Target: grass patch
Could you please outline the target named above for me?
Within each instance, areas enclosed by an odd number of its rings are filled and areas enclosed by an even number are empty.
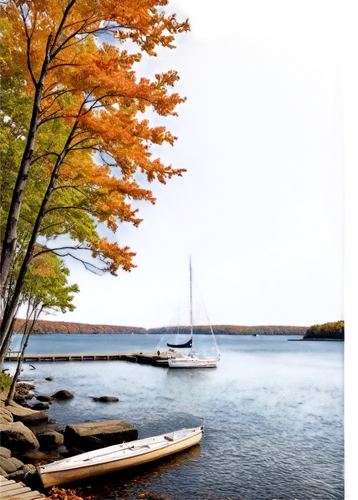
[[[1,372],[0,375],[0,392],[4,390],[6,390],[10,388],[12,381],[12,377],[11,377],[5,373]]]

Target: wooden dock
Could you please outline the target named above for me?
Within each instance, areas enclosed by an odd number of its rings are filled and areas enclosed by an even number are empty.
[[[49,497],[47,497],[36,490],[32,490],[21,482],[16,482],[13,480],[9,480],[2,476],[0,476],[0,496],[1,500],[10,500],[14,499],[19,500],[43,500]]]
[[[109,361],[114,360],[121,360],[143,364],[149,364],[157,366],[168,366],[168,354],[141,353],[102,353],[96,354],[92,353],[70,354],[26,354],[24,357],[24,362],[34,363],[39,362],[75,361],[101,361],[105,360]],[[17,356],[13,354],[10,354],[5,357],[5,361],[12,362],[17,362]]]

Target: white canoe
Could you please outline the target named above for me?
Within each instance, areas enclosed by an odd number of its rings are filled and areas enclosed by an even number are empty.
[[[191,355],[186,357],[181,357],[168,359],[169,368],[216,368],[218,360],[216,359],[211,359],[199,358]]]
[[[129,442],[100,449],[85,453],[66,459],[60,460],[44,466],[37,467],[37,471],[41,479],[44,489],[65,483],[81,480],[117,471],[156,460],[183,450],[199,443],[203,433],[203,426],[195,428],[187,429],[183,429],[162,435]]]

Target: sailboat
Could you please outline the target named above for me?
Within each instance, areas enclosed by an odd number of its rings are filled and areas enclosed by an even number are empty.
[[[171,354],[168,358],[168,365],[170,369],[197,368],[216,368],[220,358],[218,353],[217,357],[211,357],[209,358],[201,356],[194,352],[193,344],[194,330],[193,326],[192,287],[192,274],[191,257],[190,260],[189,266],[190,272],[190,338],[187,342],[179,344],[173,344],[167,343],[167,346],[170,347]],[[189,353],[184,355],[172,350],[175,349],[183,349],[181,348],[190,349]],[[210,324],[210,330],[215,340],[215,338],[213,330]],[[215,344],[218,352],[216,341]]]

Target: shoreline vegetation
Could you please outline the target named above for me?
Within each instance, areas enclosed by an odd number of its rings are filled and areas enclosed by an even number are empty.
[[[302,340],[344,340],[344,321],[339,321],[337,322],[332,322],[319,325],[315,325],[310,327],[305,334]]]
[[[155,334],[176,333],[179,327],[163,327],[147,329],[139,327],[108,325],[95,325],[83,323],[57,321],[37,320],[36,325],[34,326],[32,334],[133,334]],[[248,326],[226,325],[212,325],[216,335],[304,335],[308,331],[308,327],[292,326]],[[210,326],[195,326],[195,334],[211,334]],[[23,326],[26,320],[17,319],[14,330],[17,331]],[[181,334],[190,333],[190,326],[180,326]]]

